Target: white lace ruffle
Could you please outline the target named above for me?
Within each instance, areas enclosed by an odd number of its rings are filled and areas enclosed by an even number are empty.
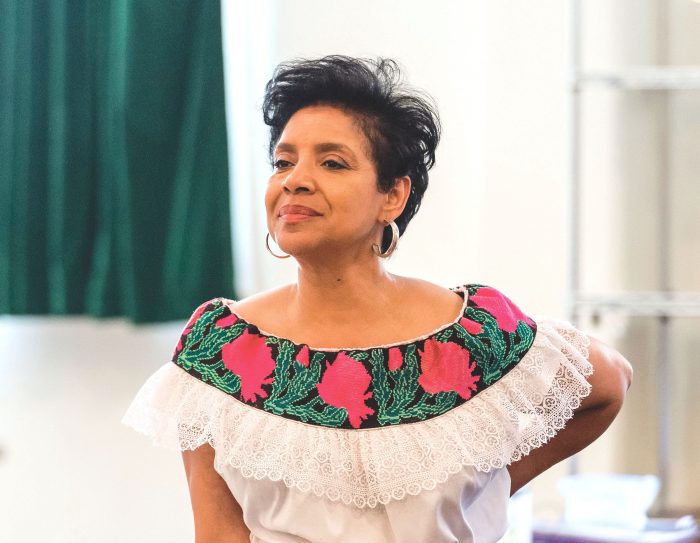
[[[217,470],[228,465],[238,469],[244,477],[280,481],[289,487],[359,507],[373,507],[433,488],[467,465],[484,472],[510,464],[545,443],[564,427],[591,388],[585,377],[593,373],[588,358],[589,337],[566,321],[547,318],[536,322],[538,327],[533,344],[520,363],[500,380],[467,402],[442,415],[420,422],[368,429],[338,429],[315,426],[272,415],[247,405],[200,381],[171,362],[166,363],[147,380],[124,415],[122,422],[151,437],[156,445],[179,450],[195,449],[208,441],[216,450]]]

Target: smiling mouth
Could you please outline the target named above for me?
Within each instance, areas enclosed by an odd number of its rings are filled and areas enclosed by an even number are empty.
[[[322,215],[310,207],[294,205],[285,205],[280,208],[278,216],[285,220],[301,220],[305,218],[309,218]]]

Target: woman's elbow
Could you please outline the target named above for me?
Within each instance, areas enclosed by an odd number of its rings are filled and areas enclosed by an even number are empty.
[[[630,362],[622,355],[618,352],[619,358],[618,364],[619,364],[625,389],[625,393],[629,389],[632,383],[633,379],[633,368]]]
[[[590,337],[589,361],[593,366],[593,374],[589,379],[592,386],[592,395],[583,403],[606,404],[616,404],[619,409],[624,401],[627,392],[633,382],[633,368],[629,361],[619,352],[595,338]]]
[[[613,397],[611,398],[611,402],[617,404],[621,408],[627,393],[632,383],[633,377],[633,369],[631,364],[623,355],[616,351],[612,362],[613,370],[617,384],[617,385],[613,391]]]

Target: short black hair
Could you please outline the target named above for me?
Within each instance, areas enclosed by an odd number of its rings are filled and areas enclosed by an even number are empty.
[[[435,151],[440,138],[441,126],[436,106],[429,95],[405,84],[397,61],[380,57],[376,59],[358,58],[339,55],[331,55],[316,59],[296,59],[279,64],[266,85],[263,106],[264,121],[270,128],[269,153],[271,158],[283,130],[292,115],[304,107],[323,104],[338,107],[354,116],[369,142],[378,177],[378,190],[388,193],[398,177],[409,176],[411,180],[411,191],[403,212],[395,221],[401,234],[418,210],[428,183],[428,170],[435,164]],[[386,248],[391,238],[391,230],[385,229],[382,247]]]

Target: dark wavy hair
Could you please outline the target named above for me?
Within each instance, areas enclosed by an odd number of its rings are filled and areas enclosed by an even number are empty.
[[[304,107],[323,104],[337,107],[354,116],[369,143],[378,176],[378,191],[387,192],[394,186],[396,179],[408,175],[411,180],[411,191],[403,212],[396,220],[401,235],[418,210],[428,184],[428,170],[435,164],[435,150],[439,141],[441,129],[438,113],[432,98],[426,94],[405,84],[398,65],[394,60],[384,58],[370,59],[333,55],[317,59],[297,59],[279,64],[266,85],[263,106],[264,121],[270,128],[269,153],[271,157],[284,128],[293,114]],[[382,245],[386,249],[391,238],[391,230],[385,229]]]

